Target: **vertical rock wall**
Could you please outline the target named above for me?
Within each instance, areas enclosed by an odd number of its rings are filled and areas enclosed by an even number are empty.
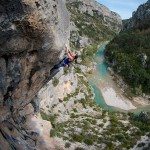
[[[0,142],[0,147],[5,144],[6,149],[12,147],[16,148],[15,141],[22,141],[21,139],[25,140],[25,133],[21,133],[21,126],[26,118],[25,114],[27,113],[25,109],[29,108],[29,104],[36,94],[41,88],[48,77],[51,69],[55,63],[59,61],[64,53],[63,49],[66,42],[67,44],[70,35],[69,30],[69,16],[65,4],[65,0],[1,0],[0,3],[0,136],[2,140]],[[30,149],[27,146],[21,148],[24,149],[25,148]],[[18,128],[15,135],[14,130]],[[20,142],[20,145],[27,145],[25,144]],[[10,131],[8,127],[12,128]]]

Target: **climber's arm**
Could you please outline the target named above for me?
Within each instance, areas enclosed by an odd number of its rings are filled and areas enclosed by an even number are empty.
[[[72,61],[74,58],[74,54],[69,50],[67,46],[64,48],[66,48],[66,52],[69,59],[70,58]]]

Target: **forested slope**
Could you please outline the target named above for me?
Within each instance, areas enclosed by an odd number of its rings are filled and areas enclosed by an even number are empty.
[[[129,19],[123,22],[124,28],[123,26],[123,31],[118,35],[110,42],[106,48],[106,59],[109,66],[113,68],[116,74],[121,76],[128,85],[129,85],[131,93],[137,94],[140,95],[143,93],[150,95],[150,41],[150,25],[147,23],[150,22],[150,15],[149,11],[150,5],[150,1],[148,1],[144,4],[139,6],[137,10],[133,14],[133,16]]]
[[[150,30],[148,29],[146,30],[136,30],[124,31],[114,38],[107,47],[106,50],[106,58],[110,66],[113,67],[114,71],[118,74],[122,76],[124,80],[128,83],[132,89],[132,92],[136,93],[141,91],[142,92],[149,94],[150,92],[150,42]]]

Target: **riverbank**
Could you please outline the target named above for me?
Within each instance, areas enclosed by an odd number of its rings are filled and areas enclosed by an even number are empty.
[[[124,110],[129,110],[136,109],[136,107],[132,104],[130,100],[129,100],[124,96],[123,95],[120,90],[116,85],[115,83],[109,75],[108,74],[105,78],[97,79],[100,78],[99,74],[96,69],[94,74],[95,78],[94,77],[96,87],[98,88],[101,93],[102,97],[102,98],[98,100],[105,101],[106,105],[111,106],[115,107],[113,108],[118,108]]]
[[[104,82],[100,83],[99,89],[101,90],[102,94],[103,97],[107,105],[119,108],[124,110],[128,110],[135,109],[137,108],[132,104],[130,100],[129,100],[124,96],[123,95],[120,90],[121,89],[116,89],[118,88],[114,86],[116,86],[114,82],[110,79],[107,78],[106,82],[105,80],[105,84]]]
[[[106,43],[102,45],[96,54],[95,59],[96,63],[96,69],[93,74],[93,78],[92,81],[99,90],[101,94],[102,98],[99,98],[99,101],[103,101],[107,104],[106,105],[114,107],[114,109],[117,108],[127,111],[133,110],[133,111],[140,107],[148,106],[150,104],[146,101],[144,101],[142,97],[136,97],[132,98],[132,100],[127,97],[124,92],[122,88],[120,87],[119,86],[114,79],[114,76],[110,73],[112,72],[108,71],[107,66],[105,63],[104,56],[104,51]],[[102,102],[98,102],[99,104]],[[98,99],[97,97],[96,99]]]

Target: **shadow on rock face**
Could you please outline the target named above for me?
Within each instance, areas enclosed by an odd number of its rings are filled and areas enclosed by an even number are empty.
[[[45,80],[49,77],[51,68],[57,63],[64,52],[63,51],[64,44],[66,43],[69,38],[70,33],[69,32],[69,16],[67,10],[65,6],[64,0],[57,1],[49,0],[42,1],[30,0],[1,0],[0,5],[0,115],[1,113],[0,121],[3,122],[7,119],[8,122],[12,124],[18,128],[19,125],[16,118],[23,118],[26,114],[26,110],[24,110],[30,103],[34,98],[36,94],[41,88],[45,82]],[[7,146],[16,148],[15,141],[16,139],[13,134],[8,131],[8,127],[1,126],[1,137],[3,137],[0,143]],[[16,133],[21,140],[22,145],[26,145],[27,141],[23,142],[25,135],[25,130],[21,133],[23,125],[21,125],[21,129],[19,128]],[[20,114],[23,109],[24,113]]]

